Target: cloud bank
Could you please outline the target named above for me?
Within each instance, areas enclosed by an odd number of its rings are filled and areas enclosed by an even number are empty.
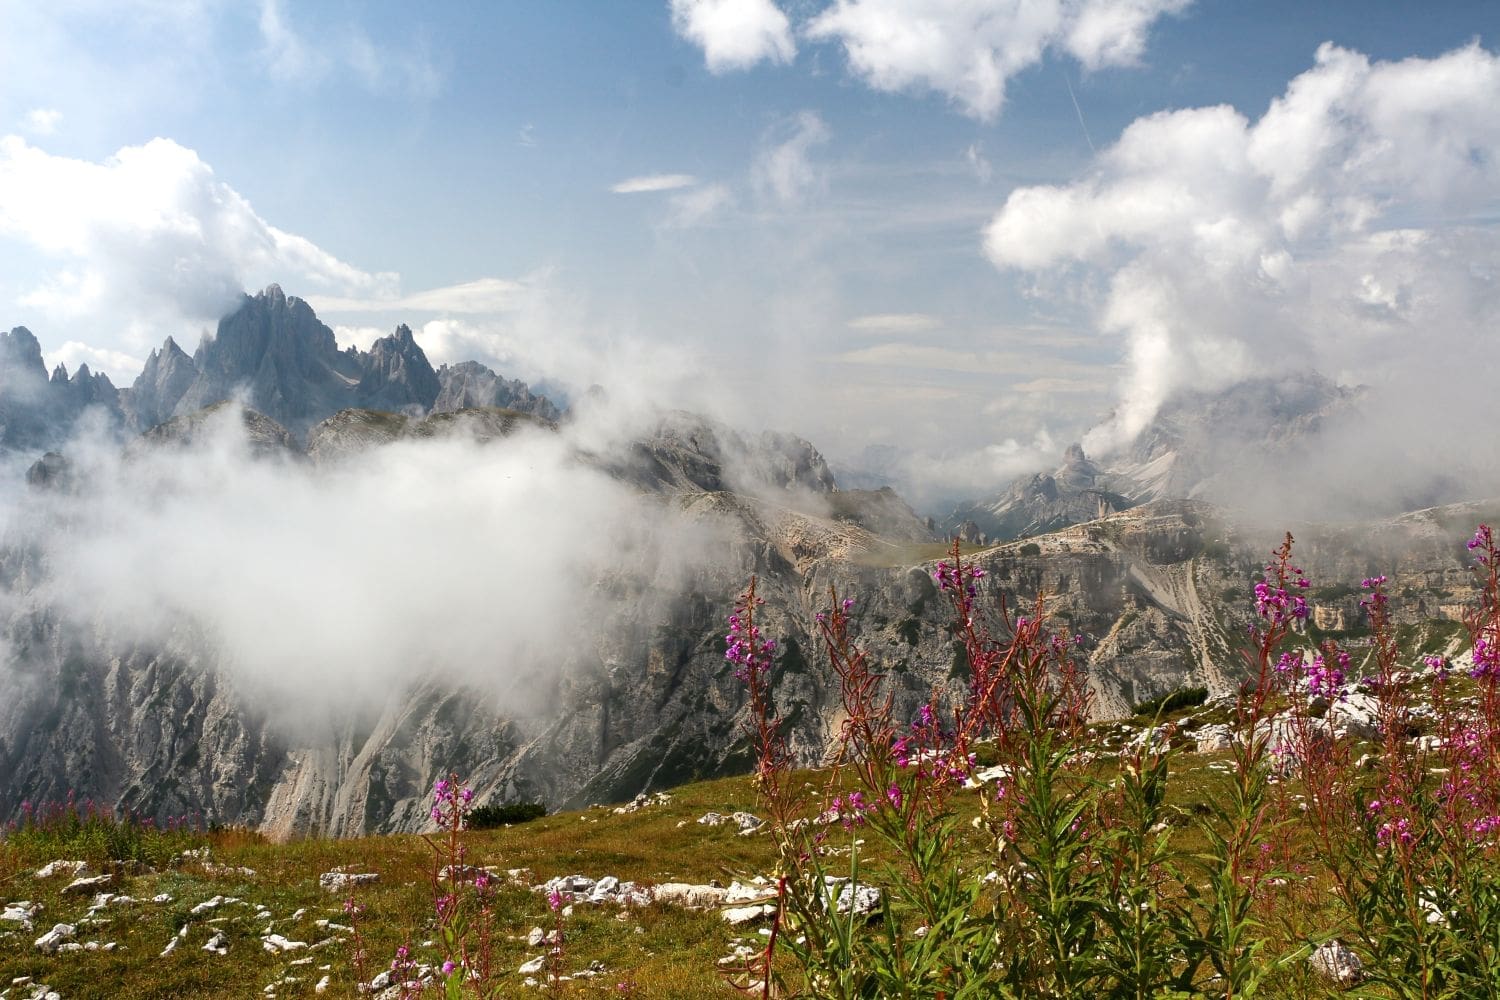
[[[1004,105],[1007,81],[1039,63],[1050,52],[1068,54],[1090,71],[1139,63],[1153,24],[1162,17],[1184,11],[1192,0],[1052,0],[1001,4],[977,0],[836,0],[807,19],[798,31],[807,41],[838,43],[854,76],[876,90],[892,92],[929,90],[948,96],[968,115],[984,121],[994,120]],[[676,33],[702,48],[711,73],[748,68],[762,61],[790,63],[797,52],[788,16],[770,0],[669,0]]]
[[[345,294],[374,295],[394,293],[396,275],[363,271],[301,237],[273,226],[191,150],[163,137],[122,149],[101,163],[50,154],[15,136],[0,137],[0,233],[30,245],[53,265],[49,276],[21,302],[57,319],[85,326],[130,325],[150,336],[135,347],[158,340],[154,333],[163,321],[212,322],[227,312],[244,289],[276,279]]]
[[[841,43],[852,72],[873,89],[895,92],[925,88],[948,96],[968,114],[983,121],[993,120],[1003,108],[1008,80],[1039,63],[1050,50],[1072,55],[1089,70],[1136,64],[1143,53],[1151,25],[1162,16],[1183,11],[1191,0],[1056,0],[1035,3],[999,4],[962,0],[835,0],[834,4],[811,20],[805,30],[809,38]]]
[[[237,411],[225,407],[192,446],[135,447],[123,458],[114,446],[78,441],[68,449],[83,487],[75,495],[22,489],[9,474],[0,495],[0,525],[40,549],[49,572],[26,601],[56,608],[94,634],[180,651],[201,648],[244,689],[289,713],[288,724],[310,723],[424,681],[477,688],[514,711],[538,710],[567,670],[597,664],[596,640],[621,601],[636,602],[646,616],[717,549],[712,536],[680,519],[670,505],[644,497],[577,457],[580,442],[600,440],[598,430],[526,431],[487,445],[462,436],[376,446],[344,461],[319,466],[297,459],[254,458]],[[631,420],[617,409],[599,417],[614,426]]]
[[[1126,370],[1115,417],[1084,442],[1095,451],[1129,442],[1173,393],[1186,388],[1211,390],[1251,376],[1315,369],[1346,383],[1370,384],[1369,420],[1344,434],[1339,446],[1371,466],[1355,481],[1369,483],[1371,467],[1415,484],[1441,461],[1455,475],[1499,457],[1490,443],[1456,445],[1467,429],[1488,425],[1495,361],[1476,347],[1493,339],[1500,302],[1500,236],[1491,219],[1500,199],[1500,57],[1475,43],[1435,58],[1380,62],[1328,43],[1256,120],[1226,105],[1169,111],[1137,119],[1074,183],[1015,189],[987,229],[984,249],[996,267],[1037,277],[1054,294],[1098,295],[1098,330],[1124,337]],[[1393,450],[1422,456],[1404,472],[1378,460],[1381,436]]]

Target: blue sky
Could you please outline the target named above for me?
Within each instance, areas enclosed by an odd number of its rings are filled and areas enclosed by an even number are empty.
[[[191,347],[236,292],[273,281],[311,301],[344,342],[362,343],[407,321],[436,361],[483,360],[514,376],[610,389],[803,434],[837,457],[895,444],[907,478],[981,490],[1086,434],[1094,451],[1123,442],[1172,391],[1300,365],[1366,384],[1399,365],[1415,331],[1454,351],[1492,334],[1500,107],[1496,4],[1186,2],[1182,0],[683,0],[619,3],[458,3],[0,2],[0,326],[28,325],[53,361],[103,368],[124,385],[167,334]]]

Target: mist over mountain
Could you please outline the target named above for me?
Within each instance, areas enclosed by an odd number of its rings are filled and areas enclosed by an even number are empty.
[[[0,769],[0,818],[14,816],[22,803],[76,793],[159,818],[194,811],[279,835],[421,829],[431,780],[457,768],[490,799],[538,798],[553,805],[616,800],[679,782],[747,767],[743,693],[722,662],[723,620],[752,574],[766,603],[763,626],[781,640],[775,697],[797,759],[816,763],[837,726],[837,699],[809,624],[831,588],[856,598],[859,638],[888,665],[896,713],[913,714],[934,688],[953,697],[962,687],[942,625],[949,613],[929,574],[940,533],[890,488],[844,489],[815,445],[785,432],[741,430],[720,420],[596,389],[563,413],[528,387],[471,362],[433,369],[406,326],[364,350],[340,349],[306,303],[273,287],[242,300],[190,357],[169,339],[126,391],[84,371],[45,378],[34,338],[21,329],[4,338],[6,480],[0,490]],[[1053,471],[1025,477],[995,499],[962,507],[945,527],[970,537],[1023,539],[978,554],[992,582],[1014,606],[1046,591],[1052,611],[1079,635],[1100,715],[1190,683],[1228,691],[1248,610],[1241,598],[1270,536],[1212,503],[1237,486],[1223,457],[1267,463],[1306,452],[1363,397],[1310,375],[1250,383],[1173,402],[1126,451],[1097,460],[1073,445]],[[1478,511],[1465,508],[1388,523],[1360,545],[1319,528],[1308,566],[1340,580],[1368,571],[1374,544],[1406,588],[1422,596],[1410,619],[1446,615],[1470,593],[1458,535]],[[1320,621],[1355,628],[1360,610],[1331,597]]]
[[[1489,494],[1486,477],[1466,481],[1419,455],[1406,454],[1398,438],[1383,442],[1371,429],[1379,426],[1381,396],[1365,387],[1343,387],[1314,371],[1246,379],[1214,391],[1191,390],[1175,393],[1127,445],[1090,457],[1079,443],[1070,445],[1056,468],[1019,477],[995,496],[956,504],[939,522],[945,533],[1005,541],[1051,531],[1159,498],[1205,499],[1232,511],[1239,522],[1273,526],[1291,520],[1352,520],[1393,516],[1406,511],[1476,499]],[[1407,475],[1384,481],[1367,459],[1386,446],[1401,452]]]

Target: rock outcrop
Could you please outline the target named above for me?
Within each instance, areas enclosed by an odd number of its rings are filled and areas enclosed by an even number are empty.
[[[435,371],[405,324],[364,351],[352,347],[339,351],[333,332],[319,320],[306,302],[272,285],[254,296],[246,295],[190,357],[170,336],[150,354],[141,373],[128,389],[118,391],[107,377],[82,366],[71,377],[61,366],[48,378],[37,339],[23,326],[0,336],[0,447],[38,451],[64,442],[83,413],[97,410],[107,425],[141,433],[232,399],[271,419],[302,441],[313,426],[348,407],[416,416],[467,409],[501,408],[553,422],[561,417],[557,406],[519,381],[507,380],[474,361]]]
[[[0,331],[0,449],[38,450],[54,446],[66,441],[85,412],[94,412],[107,424],[119,424],[123,418],[119,392],[106,375],[93,373],[84,364],[70,377],[61,364],[48,377],[38,341],[26,327],[18,327],[7,333]]]

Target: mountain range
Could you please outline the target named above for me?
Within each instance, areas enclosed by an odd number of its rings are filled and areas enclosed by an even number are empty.
[[[504,408],[556,421],[561,412],[553,402],[473,361],[434,369],[405,324],[366,350],[338,347],[333,333],[304,301],[274,285],[245,298],[189,356],[171,337],[149,355],[143,370],[130,387],[118,390],[106,375],[91,373],[85,364],[71,376],[59,365],[48,378],[36,337],[22,326],[0,335],[0,446],[23,450],[52,447],[65,440],[86,411],[123,430],[140,432],[232,398],[241,398],[245,406],[274,420],[300,439],[319,422],[346,408],[362,408],[419,415],[480,407]]]
[[[1020,477],[993,497],[959,504],[940,523],[945,533],[974,541],[1007,541],[1031,536],[1078,524],[1158,498],[1192,498],[1232,504],[1246,472],[1273,466],[1305,448],[1330,421],[1353,413],[1363,395],[1362,390],[1342,387],[1313,371],[1274,377],[1252,377],[1215,392],[1191,391],[1173,395],[1129,445],[1110,455],[1104,465],[1088,458],[1079,444],[1070,445],[1056,470]]]
[[[752,574],[765,601],[760,624],[779,640],[773,699],[797,759],[816,763],[842,720],[813,617],[832,592],[855,598],[857,638],[883,666],[898,719],[913,716],[934,690],[957,697],[966,677],[945,629],[952,612],[930,575],[943,547],[927,523],[889,489],[842,490],[815,446],[793,435],[744,433],[694,414],[663,410],[620,447],[572,449],[566,461],[601,474],[669,517],[680,536],[711,539],[712,550],[667,590],[627,552],[605,553],[611,567],[586,595],[597,621],[540,653],[524,679],[535,695],[526,709],[414,672],[363,708],[330,713],[313,732],[288,729],[232,668],[235,652],[185,614],[155,639],[127,633],[66,607],[46,585],[53,568],[14,524],[0,546],[0,821],[17,816],[22,804],[75,795],[162,819],[190,812],[284,836],[423,829],[432,781],[457,770],[489,801],[537,799],[555,806],[622,800],[684,781],[739,771],[749,766],[744,693],[723,662],[723,624]],[[1258,386],[1165,413],[1138,447],[1106,469],[1072,448],[1061,465],[963,513],[977,530],[1012,539],[972,555],[1013,609],[1046,595],[1049,614],[1076,636],[1100,716],[1129,714],[1132,704],[1189,685],[1232,691],[1250,612],[1248,589],[1272,542],[1233,524],[1217,506],[1185,495],[1207,479],[1188,470],[1202,413],[1286,397],[1284,420],[1255,424],[1258,441],[1314,419],[1347,395],[1324,381],[1298,389]],[[566,415],[526,387],[473,364],[433,369],[404,326],[366,351],[340,350],[307,305],[273,287],[244,301],[190,357],[169,340],[126,391],[85,370],[45,377],[35,339],[19,328],[0,342],[2,439],[14,449],[61,442],[88,412],[118,428],[126,455],[184,446],[236,419],[261,459],[291,456],[312,475],[338,476],[392,447],[421,447],[460,434],[485,456],[565,434]],[[1482,508],[1432,510],[1380,523],[1302,532],[1302,563],[1324,588],[1313,595],[1315,627],[1359,642],[1361,622],[1353,585],[1374,567],[1389,574],[1412,642],[1437,650],[1457,642],[1456,609],[1473,593],[1461,540]],[[64,451],[32,465],[30,491],[43,501],[84,490]],[[404,545],[398,526],[361,544]],[[328,623],[330,629],[360,630],[358,618]],[[465,587],[461,570],[443,585]],[[303,569],[286,566],[289,587]]]

